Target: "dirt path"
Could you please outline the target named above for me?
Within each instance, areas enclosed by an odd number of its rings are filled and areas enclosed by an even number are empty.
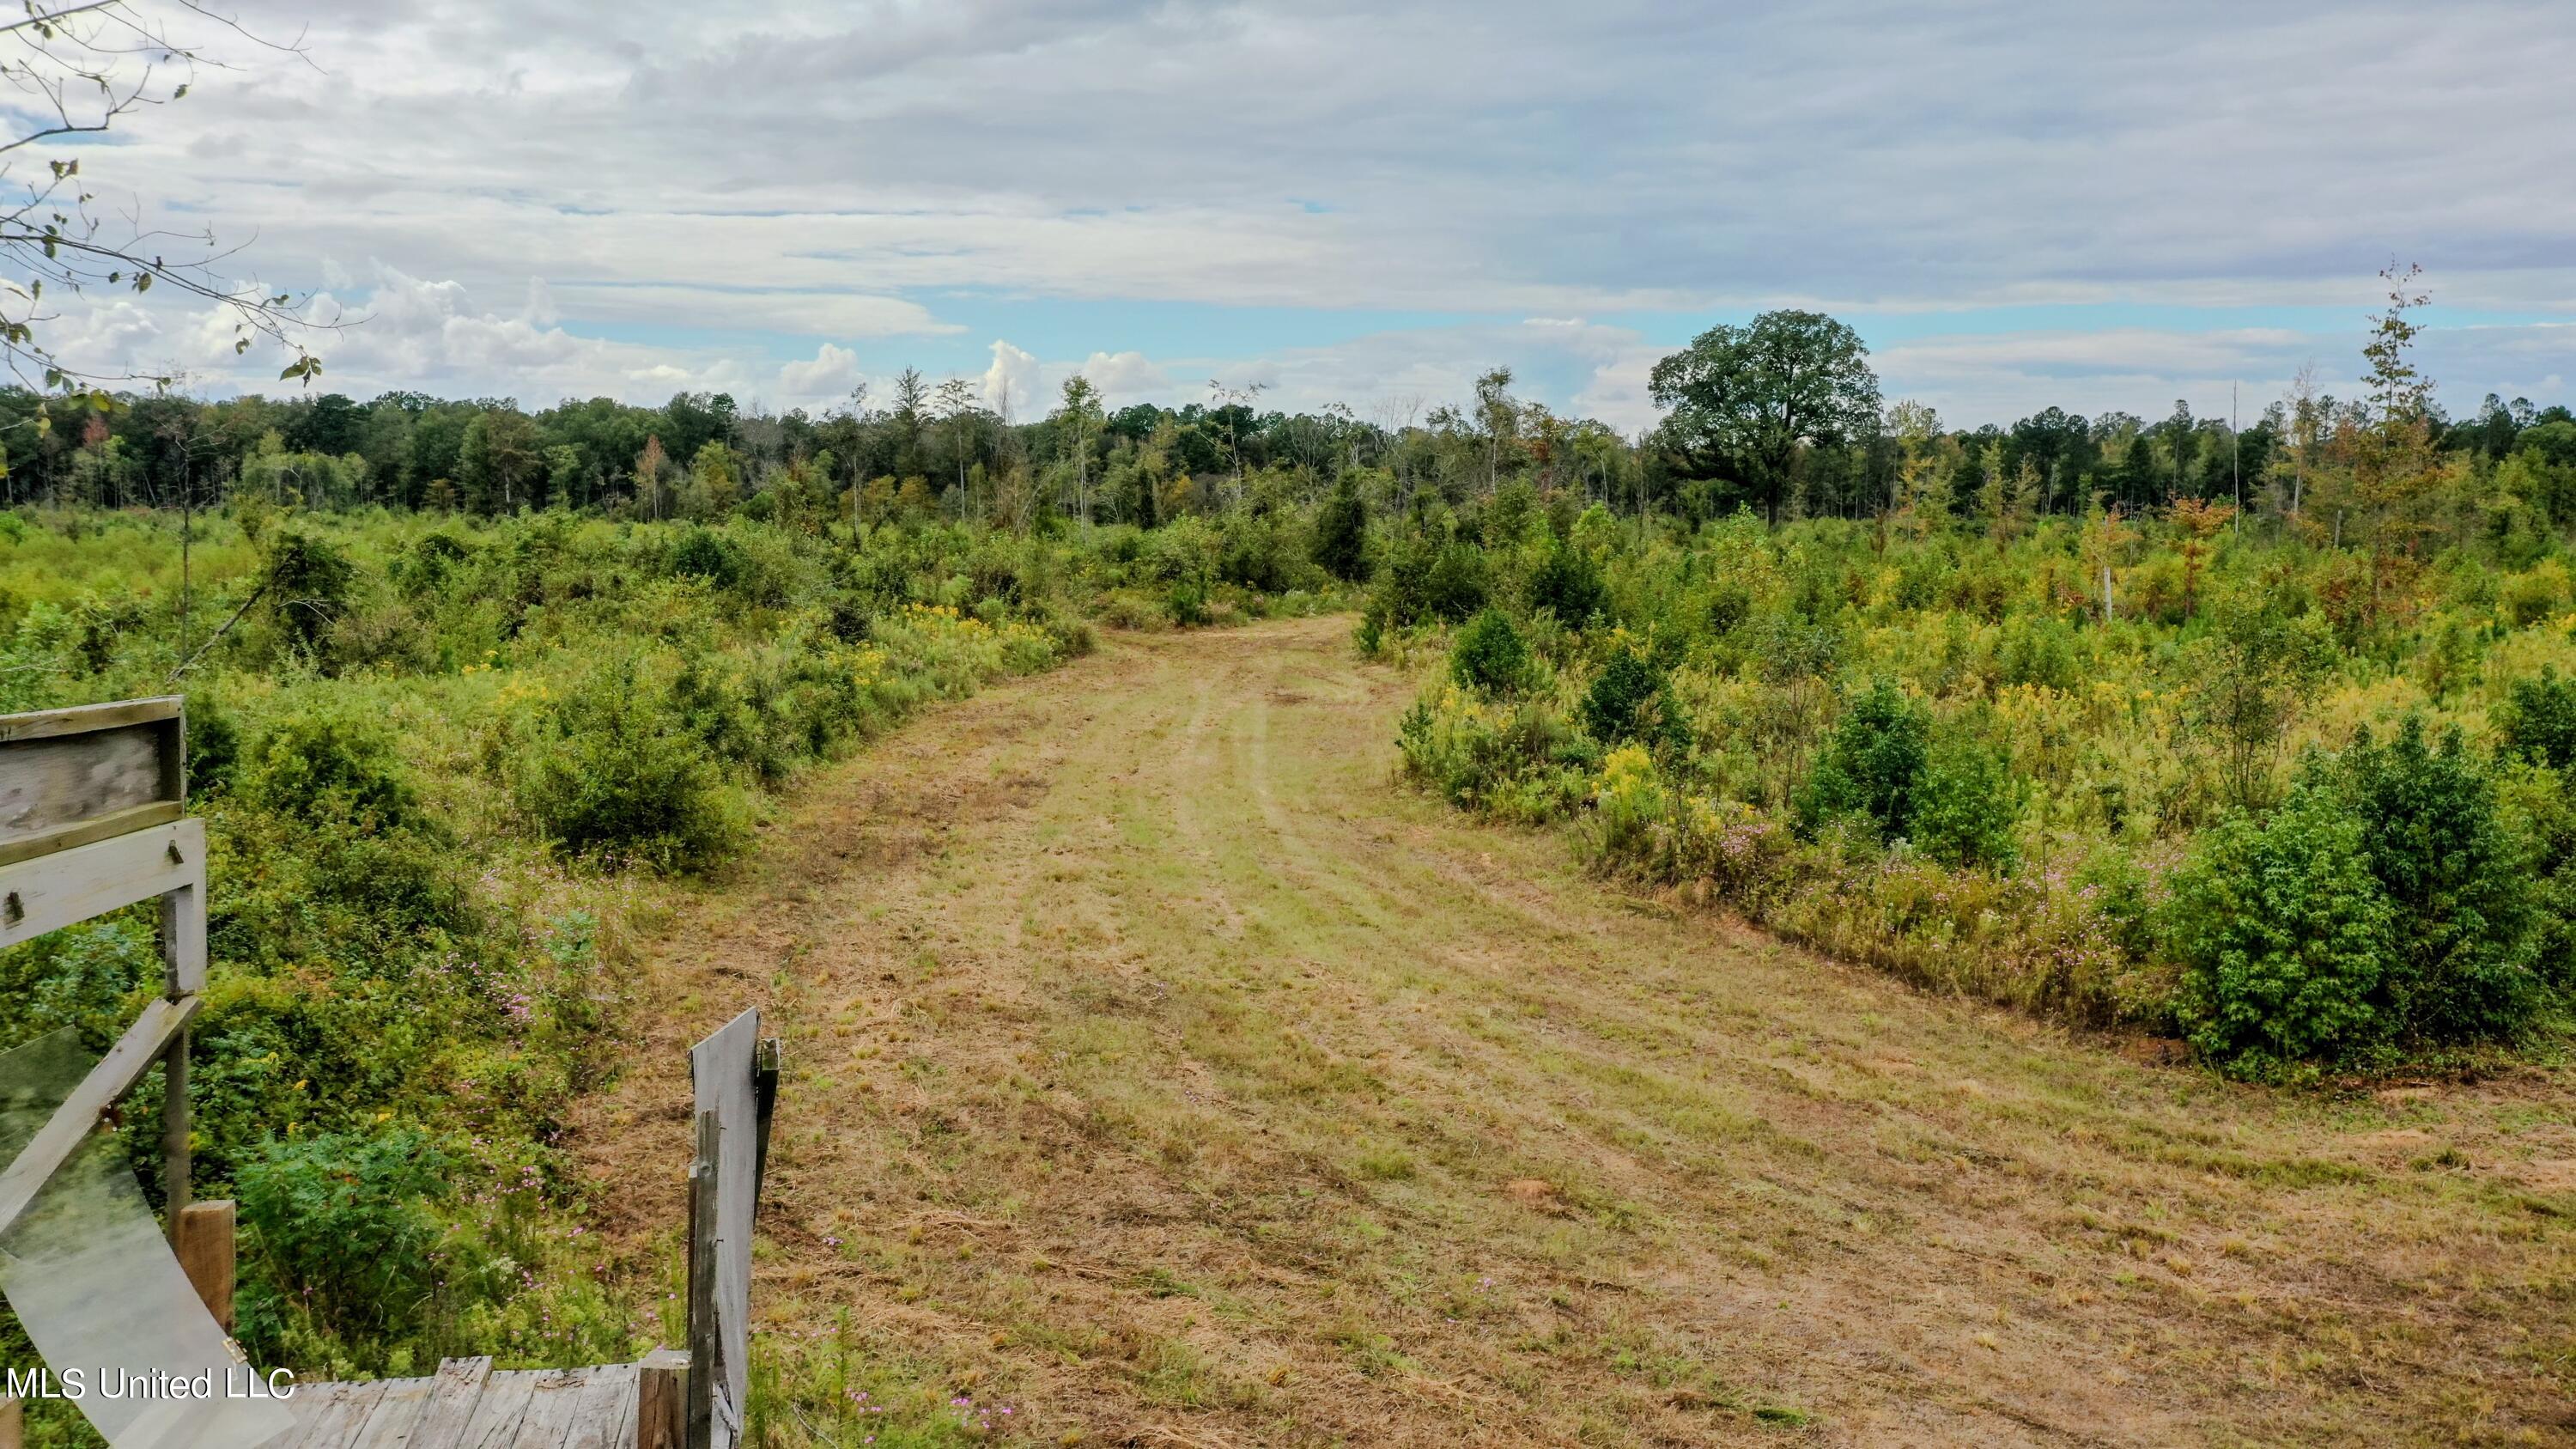
[[[1389,781],[1392,729],[1409,687],[1350,656],[1345,619],[1113,640],[1099,656],[935,714],[808,785],[748,876],[698,899],[656,956],[657,1020],[626,1079],[578,1127],[616,1229],[666,1240],[677,1213],[682,1044],[748,1000],[765,1000],[789,1037],[757,1297],[782,1363],[821,1333],[853,1337],[881,1371],[993,1405],[1026,1441],[1211,1445],[1695,1444],[1802,1437],[1837,1443],[2566,1442],[2576,1434],[2576,1139],[2565,1082],[2541,1071],[2473,1089],[2338,1100],[2232,1088],[1603,890],[1574,871],[1562,840],[1482,828]]]

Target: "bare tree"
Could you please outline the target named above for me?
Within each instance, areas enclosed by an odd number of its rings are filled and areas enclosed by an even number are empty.
[[[44,339],[60,315],[52,298],[104,289],[147,293],[157,284],[204,300],[233,316],[236,356],[263,338],[296,352],[281,378],[313,379],[322,365],[296,338],[318,324],[302,315],[291,293],[272,293],[225,270],[240,250],[220,244],[211,229],[190,236],[147,225],[139,210],[102,215],[76,156],[32,160],[49,146],[109,130],[143,112],[183,100],[200,69],[232,69],[219,53],[228,43],[306,60],[301,39],[283,43],[262,38],[196,0],[20,0],[23,17],[0,23],[0,81],[18,92],[8,110],[13,126],[0,126],[0,260],[0,344],[0,355],[17,381],[31,389],[79,396],[103,411],[110,385],[148,381],[165,389],[172,380],[124,370],[102,360],[59,356]]]

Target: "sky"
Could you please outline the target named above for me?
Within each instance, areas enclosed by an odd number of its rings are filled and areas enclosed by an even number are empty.
[[[968,379],[1015,418],[1041,414],[1076,371],[1121,406],[1262,386],[1262,404],[1398,421],[1465,398],[1477,373],[1507,365],[1521,395],[1634,432],[1654,422],[1647,370],[1706,327],[1789,306],[1826,310],[1859,330],[1887,397],[1928,401],[1955,427],[2008,421],[2040,409],[2259,413],[2310,362],[2324,391],[2352,393],[2383,265],[2418,261],[2433,299],[2420,355],[2454,413],[2489,394],[2576,403],[2576,133],[2566,101],[2576,24],[2550,5],[1895,4],[1119,3],[1104,1],[782,4],[240,0],[254,35],[302,42],[302,58],[218,35],[189,95],[75,151],[102,208],[244,248],[227,266],[348,325],[312,338],[328,391],[660,402],[679,389],[727,390],[747,409],[843,406],[861,385],[880,403],[899,368]],[[165,293],[70,299],[50,341],[66,354],[185,374],[200,391],[279,390],[277,354],[232,359],[229,327]]]

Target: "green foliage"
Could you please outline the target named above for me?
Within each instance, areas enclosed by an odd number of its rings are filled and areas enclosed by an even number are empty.
[[[1350,582],[1365,582],[1370,572],[1367,545],[1368,506],[1360,491],[1360,475],[1354,470],[1345,470],[1316,514],[1312,556],[1315,563],[1333,577]]]
[[[2498,712],[2497,725],[2506,749],[2514,755],[2563,771],[2576,766],[2576,680],[2562,679],[2554,666],[2545,665],[2538,677],[2515,680],[2510,684],[2506,701]]]
[[[2312,778],[2295,785],[2281,807],[2260,823],[2240,812],[2211,830],[2174,882],[2170,919],[2172,946],[2184,969],[2176,1008],[2196,1048],[2239,1073],[2264,1076],[2294,1062],[2361,1060],[2386,1048],[2395,1027],[2380,1003],[2395,929],[2394,914],[2372,872],[2361,823],[2327,781]]]
[[[1946,866],[2009,869],[2017,862],[2013,834],[2022,799],[2005,754],[1959,732],[1936,733],[1922,772],[1911,794],[1912,814],[1905,833],[1927,855]]]
[[[1431,558],[1420,585],[1421,615],[1452,623],[1464,622],[1484,607],[1491,596],[1490,571],[1485,555],[1471,544],[1453,541],[1439,548]]]
[[[2456,726],[2428,748],[2422,718],[2409,715],[2394,738],[2381,745],[2365,729],[2341,761],[2342,786],[2359,821],[2370,869],[2394,911],[2394,949],[2387,1002],[2397,1027],[2409,1037],[2444,1043],[2508,1038],[2530,1021],[2540,984],[2533,970],[2536,926],[2524,848],[2507,826],[2487,762],[2467,748]]]
[[[1526,583],[1526,601],[1530,612],[1547,611],[1568,627],[1581,628],[1609,607],[1609,594],[1597,568],[1581,549],[1560,540],[1551,543]]]
[[[434,1206],[448,1195],[447,1158],[417,1130],[399,1130],[372,1136],[335,1133],[272,1143],[237,1169],[234,1189],[250,1252],[268,1270],[254,1277],[240,1304],[240,1336],[259,1362],[290,1358],[287,1337],[301,1318],[320,1319],[359,1339],[384,1336],[436,1293],[443,1273],[462,1275],[462,1265],[441,1265],[436,1252],[446,1234]]]
[[[397,829],[412,823],[419,806],[417,791],[397,757],[393,735],[380,721],[368,718],[353,706],[326,701],[280,718],[235,767],[237,792],[247,803],[310,823],[344,820],[365,829]]]
[[[1531,668],[1527,648],[1508,616],[1490,607],[1477,615],[1461,633],[1451,653],[1451,671],[1461,686],[1496,695],[1509,694],[1521,686]]]
[[[2292,613],[2277,595],[2231,597],[2218,607],[2211,630],[2197,646],[2193,685],[2194,717],[2219,748],[2227,797],[2238,808],[2255,809],[2270,799],[2274,764],[2292,711],[2332,666],[2333,652],[2327,625],[2318,615]]]
[[[703,739],[676,705],[670,680],[643,653],[625,652],[601,662],[556,699],[533,707],[506,765],[517,804],[544,837],[577,854],[600,854],[641,862],[663,871],[700,868],[723,858],[744,838],[745,826]],[[702,720],[700,730],[717,728]]]
[[[1881,678],[1845,711],[1814,771],[1797,798],[1797,814],[1801,829],[1811,832],[1832,818],[1855,815],[1865,818],[1881,841],[1907,835],[1918,808],[1917,791],[1928,757],[1929,726],[1923,711],[1889,680]]]
[[[343,548],[304,529],[290,528],[277,531],[269,541],[262,587],[266,605],[282,634],[309,657],[319,657],[324,639],[345,610],[357,571]]]
[[[1689,720],[1668,689],[1665,673],[1648,658],[1623,642],[1613,645],[1585,693],[1580,706],[1580,720],[1591,738],[1605,747],[1634,742],[1674,749],[1688,748]]]

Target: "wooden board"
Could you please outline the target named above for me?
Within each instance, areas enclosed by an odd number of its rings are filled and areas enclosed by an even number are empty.
[[[713,1150],[712,1176],[699,1176],[698,1192],[713,1191],[712,1224],[704,1232],[712,1257],[707,1283],[693,1283],[692,1312],[711,1311],[712,1326],[691,1322],[691,1400],[705,1406],[707,1433],[688,1449],[733,1449],[742,1429],[748,1385],[749,1288],[753,1231],[762,1154],[758,1067],[762,1044],[757,1008],[745,1011],[691,1049],[691,1070],[697,1119],[714,1118]],[[693,1240],[702,1231],[693,1224]]]
[[[436,1378],[410,1378],[388,1381],[384,1394],[350,1445],[350,1449],[404,1449],[410,1442],[427,1409],[433,1390],[441,1381]]]
[[[639,1389],[638,1366],[631,1364],[615,1364],[589,1369],[565,1436],[559,1442],[559,1449],[627,1449],[635,1443],[634,1419]]]
[[[492,1372],[461,1434],[453,1442],[456,1449],[512,1449],[522,1419],[529,1409],[541,1371]]]
[[[183,819],[0,867],[0,946],[9,946],[143,900],[178,891],[203,891],[205,879],[204,825],[201,820]],[[202,957],[202,939],[192,948]]]
[[[443,1449],[459,1440],[470,1421],[493,1369],[490,1356],[444,1360],[434,1379],[427,1403],[408,1441],[412,1449]]]
[[[384,1380],[339,1385],[341,1392],[323,1397],[319,1402],[307,1403],[301,1393],[289,1403],[297,1412],[298,1430],[289,1432],[295,1449],[348,1449],[387,1389]]]
[[[150,1001],[124,1035],[84,1078],[0,1174],[0,1233],[5,1233],[48,1180],[94,1128],[103,1110],[122,1096],[153,1063],[195,1014],[200,1000],[193,996],[176,1000],[161,998]]]
[[[37,857],[179,818],[184,802],[184,726],[178,697],[167,697],[0,717],[0,865]]]

